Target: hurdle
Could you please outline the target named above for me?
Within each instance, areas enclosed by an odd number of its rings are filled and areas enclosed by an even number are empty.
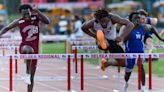
[[[69,42],[72,45],[70,46],[70,51],[71,53],[74,53],[75,56],[74,61],[75,62],[75,73],[77,73],[78,71],[77,69],[78,69],[77,67],[79,66],[77,66],[77,63],[78,62],[76,56],[77,55],[78,51],[79,50],[82,49],[82,50],[85,50],[84,48],[85,48],[85,47],[81,46],[82,48],[80,48],[78,46],[75,45],[84,45],[85,44],[85,45],[88,45],[88,44],[95,44],[95,40],[92,39],[86,39],[84,40],[84,39],[79,39],[80,40],[76,39],[76,40],[72,40]],[[91,49],[88,49],[88,50],[91,50]],[[90,40],[89,42],[88,40]],[[86,47],[87,49],[88,47]],[[86,41],[87,40],[87,41]],[[78,48],[77,47],[78,47]],[[94,49],[93,50],[94,50]]]
[[[141,87],[141,58],[139,54],[138,57],[138,62],[137,60],[138,66],[138,88],[140,91]]]
[[[72,50],[74,50],[75,60],[75,69],[76,71],[75,72],[77,73],[77,51],[81,49],[84,50],[84,49],[87,50],[93,50],[97,49],[97,46],[72,46]],[[152,69],[151,65],[152,59],[150,54],[150,57],[147,59],[149,59],[148,63],[149,69],[149,77],[150,75],[148,83],[149,81],[148,85],[149,83],[149,88],[151,91],[152,87],[152,82],[151,75],[152,77],[151,73]],[[138,75],[139,73],[138,77],[139,81],[138,79],[138,89],[141,89],[141,76],[140,78],[141,74],[141,69],[140,71],[141,67],[140,63],[141,65],[140,57],[139,55],[138,62]],[[154,45],[155,48],[164,48],[164,45]],[[120,66],[118,66],[118,82],[120,77]],[[118,89],[120,86],[119,82],[117,83],[118,85]],[[105,77],[106,79],[106,76]]]
[[[132,53],[125,54],[121,53],[123,54],[97,54],[99,55],[95,54],[79,54],[78,56],[79,58],[79,55],[83,55],[84,58],[138,58],[138,88],[140,91],[141,87],[141,60],[139,59],[144,58],[149,58],[149,70],[150,68],[149,73],[149,83],[148,87],[149,85],[149,90],[152,90],[152,73],[151,75],[152,71],[151,73],[152,69],[151,66],[152,58],[164,58],[164,54],[162,53],[155,53],[151,54],[137,53],[138,54]],[[82,85],[84,85],[82,81],[81,84]],[[83,89],[83,86],[81,86],[81,89]],[[80,74],[83,75],[83,73]]]
[[[81,60],[81,70],[80,77],[81,75],[80,84],[80,89],[83,90],[84,90],[84,66],[83,62],[84,63],[83,59],[86,58],[86,59],[89,58],[138,58],[138,61],[141,61],[140,60],[140,58],[149,58],[150,61],[149,62],[151,62],[151,59],[154,58],[164,58],[164,53],[154,53],[150,54],[140,53],[128,53],[124,54],[126,53],[108,54],[103,54],[105,53],[101,54],[102,53],[98,54],[97,53],[93,54],[77,54],[77,58],[80,58]],[[13,91],[12,82],[12,59],[52,59],[56,58],[59,59],[64,58],[68,60],[68,84],[67,89],[70,90],[71,90],[71,79],[70,75],[71,77],[70,68],[70,61],[71,57],[73,60],[74,56],[73,54],[19,54],[21,55],[17,54],[18,55],[14,54],[10,54],[12,55],[8,55],[4,57],[5,56],[1,56],[1,58],[9,58],[10,62],[10,82],[9,80],[10,91]],[[150,83],[149,86],[149,90],[153,89],[152,88],[152,81],[150,79],[152,78],[149,78]],[[140,83],[139,80],[141,80],[140,76],[142,75],[140,74],[138,75],[139,79],[138,77],[138,83]],[[138,84],[138,89],[140,89],[140,84]],[[149,72],[150,74],[151,75],[151,69]],[[149,63],[150,66],[151,63]],[[142,64],[137,64],[140,65]],[[152,77],[152,76],[148,76],[151,77]],[[137,62],[139,63],[140,63],[140,62]]]
[[[17,54],[18,50],[16,49],[20,47],[19,46],[21,41],[21,39],[14,39],[14,40],[11,38],[1,38],[0,41],[1,42],[3,43],[0,43],[0,49],[2,49],[3,56],[5,56],[6,50],[14,50],[14,53]],[[15,60],[15,71],[16,75],[18,71],[17,69],[18,65],[17,63],[18,63],[16,58]]]
[[[12,83],[13,79],[13,74],[12,70],[13,72],[12,67],[13,69],[12,65],[13,59],[56,59],[54,58],[59,59],[63,58],[62,59],[64,58],[67,59],[68,64],[67,67],[67,71],[68,69],[67,74],[67,90],[71,90],[71,58],[74,57],[70,54],[71,55],[57,54],[50,54],[52,55],[48,54],[50,55],[44,54],[37,55],[33,54],[29,55],[31,54],[26,55],[28,54],[21,54],[23,55],[17,54],[13,55],[9,54],[11,55],[7,55],[4,57],[5,56],[2,57],[1,55],[1,58],[9,58],[9,73],[10,71],[9,80],[9,86],[10,92],[14,91],[13,90],[13,81]]]
[[[163,49],[164,47],[164,45],[154,45],[152,46],[159,49]]]
[[[3,56],[7,56],[5,54],[5,50],[11,50],[11,49],[15,51],[15,54],[17,54],[17,49],[19,44],[17,43],[19,42],[16,42],[10,39],[1,39],[0,41],[4,42],[2,43],[4,44],[0,44],[0,49],[3,49]],[[9,69],[10,73],[10,80],[9,78],[10,82],[9,84],[10,86],[10,90],[13,90],[12,83],[14,82],[11,81],[12,79],[11,75],[13,75],[13,72],[10,71],[13,71]],[[16,64],[15,62],[15,72],[17,75],[18,71],[18,66],[17,62],[18,64],[17,59],[15,59]],[[14,60],[12,60],[13,58],[12,59],[11,57],[10,62],[9,64],[11,68],[13,68],[12,65],[14,63],[12,63]],[[68,83],[68,88],[70,91],[70,82],[69,81],[71,80],[68,80],[69,85]],[[70,59],[68,59],[68,62],[71,62],[70,61]],[[68,76],[70,74],[68,71]],[[70,68],[70,65],[67,66]],[[66,78],[70,78],[72,77],[68,77]],[[67,70],[70,71],[70,69]],[[20,41],[19,39],[18,41]],[[71,63],[69,63],[67,63],[69,64]],[[18,46],[15,46],[16,45]]]
[[[74,57],[75,67],[75,71],[77,74],[78,69],[77,71],[78,68],[77,61],[78,63],[77,58],[78,50],[97,50],[98,49],[97,46],[72,46],[71,48],[73,49],[71,49],[74,53],[75,59]]]
[[[148,70],[149,74],[149,83],[148,81],[149,85],[149,90],[153,89],[152,88],[152,59],[151,55],[149,55],[148,65],[149,67],[148,68],[149,72]]]
[[[151,86],[152,84],[150,80],[151,80],[151,77],[149,77],[149,84],[150,86],[149,86],[149,89],[152,89],[152,87]],[[155,45],[155,47],[157,47],[157,48],[163,48],[164,47],[163,45]],[[151,62],[149,62],[151,64]],[[149,66],[151,68],[151,66]],[[151,72],[151,70],[149,72]],[[14,46],[13,46],[14,47]],[[150,55],[151,56],[151,55]],[[151,60],[151,59],[150,59]],[[150,74],[150,73],[149,74]],[[150,76],[150,75],[149,75]]]
[[[68,49],[69,45],[70,45],[70,51],[72,51],[71,48],[72,46],[77,45],[91,44],[95,44],[95,40],[94,42],[95,39],[88,37],[90,38],[83,38],[69,39],[68,37],[68,39],[64,41],[64,50],[65,54],[68,53]],[[70,44],[68,44],[69,42]]]
[[[0,44],[0,49],[2,49],[3,53],[2,51],[3,55],[5,55],[5,50],[12,50],[19,47],[20,43],[17,41],[21,41],[19,40],[14,40],[14,41],[10,39],[0,39],[0,42],[3,42],[1,43]]]
[[[78,52],[77,54],[78,50],[94,50],[98,49],[99,50],[97,46],[93,45],[91,46],[71,46],[71,50],[73,50],[70,52],[74,52],[75,57],[74,62],[75,60],[75,71],[77,74],[77,57],[76,59]],[[90,42],[88,41],[73,41],[70,43],[75,44],[83,44],[84,43],[85,44]],[[154,45],[155,48],[164,48],[164,45]],[[118,66],[118,74],[120,70],[120,66]]]

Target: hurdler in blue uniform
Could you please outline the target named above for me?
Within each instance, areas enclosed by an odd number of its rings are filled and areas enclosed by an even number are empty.
[[[137,12],[132,12],[129,16],[129,20],[134,23],[135,26],[133,30],[127,39],[127,41],[125,43],[125,52],[128,53],[144,53],[144,46],[143,39],[145,35],[145,34],[147,31],[148,30],[155,34],[158,38],[160,40],[164,41],[164,39],[161,38],[153,27],[154,26],[148,25],[144,24],[146,25],[144,25],[140,23],[140,21],[141,15]],[[126,62],[125,76],[124,77],[126,82],[124,88],[124,92],[127,92],[128,85],[128,81],[132,72],[133,68],[135,64],[136,62],[137,64],[137,58],[133,58],[131,59],[127,59]],[[141,77],[142,81],[141,79],[142,83],[142,92],[145,92],[146,91],[145,86],[145,72],[143,66],[143,65],[142,63],[141,69],[142,77],[141,75],[142,79]],[[141,60],[144,61],[144,59]]]

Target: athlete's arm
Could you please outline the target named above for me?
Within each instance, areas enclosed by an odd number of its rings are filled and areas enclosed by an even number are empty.
[[[150,25],[144,25],[146,31],[150,30],[151,32],[155,34],[156,37],[160,40],[164,42],[164,39],[160,37],[160,36],[157,31],[156,28]]]
[[[154,25],[156,25],[158,21],[158,19],[157,18],[147,17],[147,24]]]
[[[160,37],[160,36],[155,28],[156,27],[152,27],[151,29],[152,33],[154,33],[158,39],[162,41],[163,43],[164,41],[164,39]]]
[[[119,36],[123,33],[125,26],[124,25],[120,27],[119,32]]]
[[[8,25],[1,29],[0,32],[0,36],[1,36],[8,31],[13,28],[17,26],[18,26],[19,23],[17,22],[20,20],[16,19],[18,20],[15,20]]]
[[[39,18],[39,20],[42,20],[40,21],[46,24],[50,24],[50,21],[48,17],[43,14],[43,13],[38,10],[36,6],[32,8],[34,9],[32,11],[37,13],[37,14]]]
[[[96,32],[93,28],[94,22],[96,20],[89,20],[91,21],[87,21],[84,23],[83,24],[81,28],[83,31],[84,32],[90,36],[93,36],[91,37],[96,38]]]
[[[117,24],[125,25],[125,29],[124,27],[123,31],[122,35],[121,33],[119,38],[120,39],[116,39],[119,43],[119,40],[120,40],[122,39],[124,42],[133,29],[134,28],[134,24],[127,19],[123,18],[119,17],[121,16],[116,15],[112,15],[111,18],[113,23],[119,23]]]

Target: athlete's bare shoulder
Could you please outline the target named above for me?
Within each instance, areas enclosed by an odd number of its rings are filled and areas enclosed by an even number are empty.
[[[128,20],[128,19],[120,17],[119,15],[115,14],[110,14],[110,17],[113,24],[117,23],[122,25],[126,25],[131,22]]]
[[[96,20],[97,19],[92,19],[87,21],[83,24],[92,24],[93,25]]]
[[[117,20],[118,22],[121,18],[119,15],[111,13],[109,13],[111,19],[113,23],[117,23]]]
[[[112,18],[117,17],[121,17],[118,15],[113,13],[109,13],[109,16]]]
[[[96,20],[95,19],[91,19],[91,20],[84,22],[82,26],[82,30],[84,28],[93,28],[94,24],[94,23]]]

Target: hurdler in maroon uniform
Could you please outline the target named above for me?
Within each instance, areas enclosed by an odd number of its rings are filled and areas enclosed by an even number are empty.
[[[23,46],[26,45],[31,46],[33,48],[34,52],[33,54],[38,54],[39,47],[38,49],[39,43],[39,31],[40,33],[39,24],[39,20],[37,16],[35,15],[31,15],[31,18],[28,20],[27,20],[23,18],[21,18],[19,19],[19,23],[20,33],[22,37],[22,43],[20,44],[20,48],[19,50],[21,54],[23,54],[22,49]]]
[[[0,36],[7,32],[9,30],[17,26],[20,28],[20,32],[22,39],[22,43],[21,41],[20,47],[19,49],[21,54],[38,54],[39,46],[39,23],[40,21],[46,24],[48,24],[50,23],[48,18],[43,14],[35,7],[30,6],[32,5],[26,4],[22,4],[24,5],[20,5],[19,10],[19,11],[22,16],[22,18],[14,20],[14,21],[7,26],[3,28],[0,32]],[[34,77],[37,63],[37,60],[32,60],[26,59],[26,74],[25,81],[28,85],[27,88],[27,92],[32,92],[33,88],[34,81]]]

